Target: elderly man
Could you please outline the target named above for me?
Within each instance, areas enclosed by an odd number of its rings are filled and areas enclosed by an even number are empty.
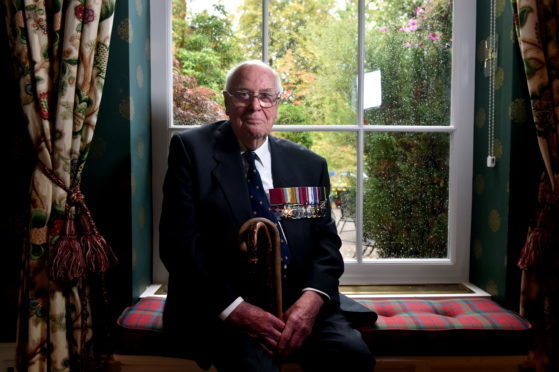
[[[359,333],[351,328],[339,309],[338,280],[343,271],[343,261],[339,251],[341,243],[331,217],[328,200],[329,178],[325,159],[298,145],[269,135],[278,114],[278,103],[281,86],[277,73],[267,65],[258,61],[246,61],[228,72],[224,95],[226,112],[230,120],[217,122],[180,133],[171,139],[168,168],[164,186],[164,199],[160,227],[160,255],[169,273],[168,293],[164,315],[164,328],[176,349],[189,350],[201,366],[206,367],[213,363],[219,371],[277,371],[279,363],[287,358],[298,361],[308,371],[371,371],[374,361]],[[314,212],[293,219],[288,215],[276,215],[282,242],[284,301],[284,315],[281,319],[242,297],[245,291],[236,236],[241,225],[256,214],[259,207],[250,200],[254,197],[251,185],[266,190],[295,190],[314,193]],[[269,211],[268,200],[264,200],[264,209]]]

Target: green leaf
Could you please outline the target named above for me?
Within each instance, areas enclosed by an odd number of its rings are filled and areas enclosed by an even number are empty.
[[[23,9],[23,0],[14,0],[13,2],[14,8],[15,6],[16,11],[19,11]]]
[[[39,210],[33,210],[31,213],[31,228],[39,228],[45,226],[47,222],[47,216],[46,212]]]
[[[26,29],[24,28],[19,28],[20,42],[22,44],[26,45],[28,42]]]
[[[46,245],[44,244],[41,245],[31,244],[31,259],[34,260],[38,260],[42,258],[44,254],[46,249]]]
[[[55,0],[53,3],[53,10],[56,12],[60,12],[62,9],[62,1],[60,0]]]
[[[76,138],[80,136],[81,136],[81,135],[83,131],[83,127],[79,129],[80,130],[74,131],[72,133],[72,138]]]
[[[64,62],[71,65],[75,66],[78,65],[79,61],[79,59],[65,59]]]
[[[538,69],[538,66],[542,66],[541,65],[541,63],[537,63],[537,67],[535,63],[532,62],[539,62],[536,60],[531,58],[529,59],[524,59],[525,70],[526,72],[527,77],[530,77],[534,75]]]
[[[532,7],[526,6],[528,7],[522,7],[519,13],[519,23],[521,28],[524,26],[530,13],[531,13],[534,11]]]
[[[115,8],[115,2],[113,1],[108,1],[103,3],[100,14],[100,22],[104,21],[105,19],[109,18],[114,14]]]
[[[61,96],[65,95],[67,87],[67,84],[65,80],[64,80],[60,82],[59,89],[59,96]]]

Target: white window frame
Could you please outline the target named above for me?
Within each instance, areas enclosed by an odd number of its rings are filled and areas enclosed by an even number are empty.
[[[398,259],[362,260],[362,240],[357,238],[356,259],[346,261],[344,274],[341,279],[342,284],[451,283],[468,281],[470,244],[472,189],[474,110],[476,2],[471,0],[453,0],[453,30],[450,126],[364,126],[363,110],[364,48],[365,33],[364,0],[358,0],[358,117],[356,125],[274,125],[274,131],[351,131],[357,133],[357,186],[356,237],[362,236],[363,226],[363,155],[365,134],[369,132],[433,132],[448,133],[450,137],[449,172],[448,247],[448,257],[443,259]],[[168,145],[172,134],[188,128],[172,125],[172,79],[171,36],[172,8],[171,0],[150,0],[151,36],[152,163],[153,211],[153,282],[158,283],[167,283],[167,273],[159,257],[158,230],[162,200],[162,185],[166,169]],[[263,54],[266,61],[267,47],[267,26],[263,30]],[[263,10],[267,9],[268,0],[263,0]],[[263,19],[267,19],[267,11],[263,11]]]

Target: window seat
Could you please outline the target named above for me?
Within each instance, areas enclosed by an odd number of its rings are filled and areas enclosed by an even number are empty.
[[[360,329],[364,339],[369,344],[376,355],[524,355],[528,352],[531,327],[530,323],[515,313],[486,298],[430,299],[357,299],[361,304],[375,311],[379,315],[374,327],[365,327]]]
[[[515,313],[486,298],[434,299],[389,299],[361,298],[357,302],[375,311],[379,316],[374,326],[360,328],[364,339],[370,346],[375,356],[392,356],[396,355],[419,356],[485,356],[526,355],[529,348],[531,328],[530,323]],[[117,320],[118,328],[117,352],[123,354],[148,355],[166,355],[165,344],[162,335],[162,316],[165,297],[146,297],[124,311]]]

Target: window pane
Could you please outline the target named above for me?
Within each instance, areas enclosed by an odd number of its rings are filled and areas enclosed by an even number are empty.
[[[221,92],[223,88],[227,71],[236,64],[252,53],[253,45],[243,45],[241,41],[242,35],[237,28],[237,16],[241,1],[228,1],[224,3],[201,0],[173,0],[173,18],[172,22],[173,34],[173,125],[196,125],[203,124],[226,118],[222,105],[223,100]],[[261,24],[257,19],[253,26],[257,30]],[[260,39],[256,39],[256,44],[260,45]],[[255,5],[256,11],[260,5]],[[256,53],[261,49],[256,48]]]
[[[332,203],[332,211],[342,242],[341,252],[345,260],[355,258],[356,230],[355,226],[356,198],[355,200],[356,181],[356,133],[352,132],[288,132],[282,131],[273,133],[273,135],[291,140],[304,146],[325,157],[328,163],[331,185],[330,199]]]
[[[374,125],[449,125],[450,119],[451,50],[452,36],[452,0],[404,0],[396,1],[372,0],[367,2],[366,15],[365,60],[364,111],[365,124]]]
[[[372,257],[384,258],[447,258],[448,186],[449,133],[380,133],[367,133],[365,138],[364,169],[367,176],[364,181],[363,238],[373,249]]]
[[[308,0],[269,0],[269,62],[280,74],[284,90],[279,124],[356,124],[355,88],[357,72],[357,1],[348,1],[347,5],[342,1]]]

